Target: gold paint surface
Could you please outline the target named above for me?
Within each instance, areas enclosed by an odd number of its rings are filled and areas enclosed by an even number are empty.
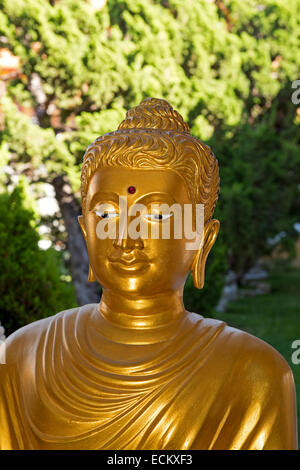
[[[208,147],[190,135],[188,127],[179,114],[164,100],[148,99],[129,112],[117,130],[99,138],[87,149],[82,169],[82,192],[83,214],[79,219],[87,244],[90,263],[90,279],[96,278],[104,289],[100,304],[91,304],[65,311],[22,328],[8,338],[6,353],[7,363],[0,366],[0,449],[183,449],[297,449],[296,399],[292,373],[286,361],[271,346],[247,333],[230,327],[223,322],[185,311],[182,298],[183,288],[190,270],[197,288],[203,286],[206,259],[218,233],[219,224],[212,216],[218,195],[219,181],[217,161]],[[99,239],[96,230],[99,219],[99,204],[109,204],[113,219],[115,212],[119,222],[118,196],[126,196],[128,207],[141,202],[148,208],[151,202],[189,204],[203,203],[205,218],[203,245],[196,250],[186,250],[186,238],[176,239],[172,231],[169,239],[159,239],[122,237]],[[135,194],[128,194],[128,186],[136,186]]]

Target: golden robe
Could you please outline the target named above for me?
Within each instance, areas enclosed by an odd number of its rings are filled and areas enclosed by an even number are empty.
[[[172,325],[155,333],[158,340],[148,345],[141,335],[140,344],[131,344],[124,327],[115,326],[100,313],[98,304],[91,304],[65,311],[22,328],[7,339],[7,365],[0,365],[0,449],[165,449],[297,449],[295,390],[292,373],[286,361],[268,344],[242,331],[229,327],[223,322],[190,313],[184,314]],[[110,332],[118,329],[118,340],[112,338]]]

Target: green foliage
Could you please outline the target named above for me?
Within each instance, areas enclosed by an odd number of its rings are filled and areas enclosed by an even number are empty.
[[[272,107],[255,126],[246,124],[234,130],[232,136],[219,143],[216,139],[211,143],[219,159],[222,186],[221,195],[216,215],[220,220],[224,235],[224,241],[228,248],[228,257],[231,268],[241,275],[254,264],[257,259],[266,254],[270,253],[273,248],[271,241],[280,233],[284,232],[285,236],[281,242],[289,252],[293,252],[292,246],[297,234],[293,229],[293,224],[299,220],[300,199],[299,188],[300,162],[299,149],[300,141],[298,127],[292,120],[293,114],[290,110],[286,109],[286,117],[278,122]],[[282,93],[285,97],[285,103],[289,103],[289,97],[287,93]],[[290,108],[290,103],[285,108]],[[278,127],[280,123],[280,132]],[[282,99],[281,95],[278,100]]]
[[[32,123],[28,117],[17,110],[17,106],[12,101],[9,97],[3,97],[1,105],[2,111],[4,115],[4,129],[0,136],[0,144],[10,151],[10,165],[18,167],[17,163],[27,164],[32,168],[38,171],[44,166],[46,170],[46,174],[49,181],[57,174],[62,172],[67,173],[74,186],[78,188],[80,183],[78,170],[75,169],[74,161],[63,142],[56,138],[52,128],[48,128],[44,129],[36,124]]]
[[[25,324],[56,313],[61,310],[75,306],[75,301],[73,287],[60,279],[60,255],[52,249],[45,251],[40,250],[38,246],[39,236],[35,228],[33,212],[25,208],[25,193],[23,185],[15,187],[12,193],[0,193],[0,321],[5,327],[7,335]]]
[[[64,123],[71,114],[90,113],[98,124],[100,133],[104,121],[109,129],[110,118],[104,113],[108,109],[125,109],[135,105],[146,96],[166,97],[188,119],[194,133],[202,139],[208,139],[220,124],[234,126],[250,114],[262,113],[267,102],[275,98],[283,82],[297,78],[300,63],[299,42],[299,3],[295,0],[269,0],[261,6],[250,0],[241,3],[234,0],[225,2],[230,13],[224,15],[215,2],[171,0],[167,2],[136,0],[110,0],[101,12],[95,12],[86,0],[61,0],[53,6],[45,0],[1,0],[0,28],[2,45],[9,48],[21,58],[27,80],[20,79],[10,84],[10,94],[18,86],[18,95],[30,88],[29,78],[36,72],[41,78],[47,106],[52,102],[60,110]],[[47,112],[43,118],[43,126],[49,126],[49,116]],[[23,100],[28,102],[28,96],[24,94]],[[77,139],[75,133],[70,140]],[[111,126],[116,122],[112,117]]]

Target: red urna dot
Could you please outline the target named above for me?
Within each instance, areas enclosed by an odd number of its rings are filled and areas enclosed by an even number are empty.
[[[136,187],[134,186],[129,186],[128,189],[128,193],[130,194],[134,194],[136,191]]]

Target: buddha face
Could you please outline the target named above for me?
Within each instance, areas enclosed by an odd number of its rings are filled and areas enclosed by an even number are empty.
[[[88,189],[85,214],[80,222],[86,239],[90,263],[94,274],[99,283],[104,287],[126,293],[148,296],[159,293],[177,289],[183,287],[196,253],[196,250],[186,249],[186,243],[192,240],[185,238],[184,229],[182,238],[174,238],[174,225],[169,219],[174,216],[168,211],[157,213],[153,209],[156,205],[165,204],[169,206],[179,204],[182,208],[186,204],[192,205],[184,180],[175,171],[168,169],[134,169],[107,167],[99,169],[92,177]],[[144,224],[149,229],[147,238],[142,234],[136,238],[131,237],[129,228],[133,218],[131,209],[141,203],[144,208],[141,212],[137,212]],[[117,231],[115,238],[99,237],[99,221],[106,219],[107,228],[110,224],[115,223]],[[161,237],[163,226],[166,222],[170,223],[170,235],[167,239]],[[119,205],[120,197],[127,202],[127,212],[122,214],[124,208]],[[160,234],[158,238],[151,237],[151,229]],[[125,234],[123,221],[126,220]]]

